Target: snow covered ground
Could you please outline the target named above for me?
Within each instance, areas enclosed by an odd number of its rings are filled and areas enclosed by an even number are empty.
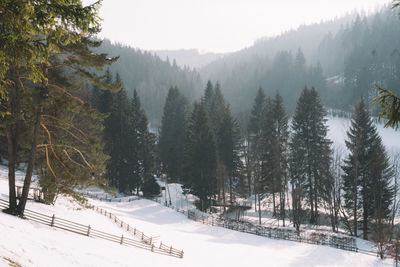
[[[144,250],[123,246],[107,241],[89,238],[17,218],[0,212],[0,266],[7,266],[12,261],[24,266],[179,266],[240,266],[244,265],[265,266],[392,266],[391,260],[382,261],[375,257],[321,246],[311,245],[287,241],[280,241],[233,231],[224,228],[207,226],[189,220],[183,215],[152,201],[142,199],[131,202],[103,202],[96,200],[90,200],[92,204],[104,208],[116,214],[119,218],[147,234],[166,244],[185,251],[184,258],[180,259],[156,254]],[[94,228],[116,234],[123,234],[122,230],[116,225],[105,217],[91,210],[83,209],[77,205],[70,202],[64,197],[59,197],[54,207],[37,203],[29,202],[27,208],[51,215],[54,213],[58,216],[90,225]],[[7,184],[5,168],[0,166],[0,198],[7,199]],[[178,188],[172,185],[173,191]]]
[[[130,202],[102,202],[94,199],[89,202],[112,212],[125,222],[162,242],[175,248],[184,250],[184,258],[180,259],[152,253],[148,251],[119,245],[108,241],[90,238],[20,219],[0,212],[0,266],[20,266],[10,264],[14,262],[24,266],[180,266],[240,266],[244,265],[267,266],[394,266],[391,260],[382,261],[376,257],[327,247],[270,239],[217,227],[206,226],[189,220],[183,215],[152,201],[142,199]],[[55,205],[49,206],[29,201],[26,208],[50,215],[55,214],[59,217],[89,225],[95,229],[118,235],[127,234],[110,220],[90,209],[85,209],[63,197],[59,197]],[[345,150],[344,142],[349,124],[349,120],[331,117],[328,122],[329,136],[335,144]],[[399,133],[391,129],[386,129],[381,125],[377,126],[389,154],[400,152]],[[184,197],[179,184],[169,184],[172,204],[180,209],[193,208],[193,196]],[[0,165],[0,198],[8,199],[7,168]],[[23,172],[17,172],[17,179],[23,179]],[[364,243],[363,247],[372,245]]]
[[[329,117],[327,123],[329,129],[328,134],[328,138],[332,140],[335,147],[341,149],[342,151],[346,151],[345,141],[347,137],[346,131],[347,132],[350,126],[350,120],[345,118]],[[392,128],[384,128],[383,124],[376,124],[378,132],[381,137],[384,144],[389,155],[394,155],[400,152],[400,131],[397,131]]]

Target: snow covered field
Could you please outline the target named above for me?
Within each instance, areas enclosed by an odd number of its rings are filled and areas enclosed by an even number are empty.
[[[349,119],[334,117],[329,117],[327,123],[329,129],[328,134],[328,138],[332,140],[335,147],[341,149],[342,151],[346,151],[345,141],[347,137],[346,131],[347,132],[351,124]],[[381,137],[384,144],[389,155],[395,155],[396,153],[400,153],[400,131],[397,131],[392,128],[384,128],[382,124],[376,124],[378,132]]]
[[[103,202],[91,199],[92,204],[107,209],[117,215],[119,218],[147,234],[166,244],[185,251],[184,258],[180,259],[156,254],[144,250],[123,246],[107,241],[89,238],[17,218],[0,212],[0,266],[8,266],[10,260],[24,266],[178,266],[240,266],[244,265],[265,266],[392,266],[392,262],[388,260],[382,261],[375,257],[331,248],[286,241],[280,241],[233,231],[223,228],[206,226],[189,220],[183,215],[150,200],[139,200],[131,202]],[[122,230],[116,225],[103,216],[91,210],[83,209],[60,196],[55,206],[48,206],[41,204],[29,202],[27,208],[51,215],[54,213],[58,216],[90,225],[99,230],[122,235]],[[7,182],[4,167],[0,167],[0,197],[7,200]]]

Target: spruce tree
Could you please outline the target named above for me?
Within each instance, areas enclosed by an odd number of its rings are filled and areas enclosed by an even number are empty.
[[[260,87],[255,98],[253,106],[250,117],[250,120],[248,128],[249,135],[248,140],[249,160],[247,168],[247,176],[249,187],[251,183],[251,176],[254,176],[253,180],[254,182],[253,187],[253,191],[256,198],[259,190],[258,189],[257,180],[260,179],[261,170],[260,169],[259,158],[261,153],[260,149],[257,145],[261,136],[261,124],[263,114],[265,101],[265,97],[264,90]],[[259,205],[260,207],[260,200]]]
[[[162,118],[160,134],[158,146],[160,153],[160,159],[163,165],[164,170],[171,179],[178,181],[182,181],[182,174],[184,149],[188,120],[188,103],[186,99],[179,91],[177,87],[171,87],[168,92],[164,107],[164,113]]]
[[[276,182],[276,189],[279,194],[279,218],[283,220],[283,225],[285,225],[285,202],[288,183],[288,139],[289,137],[288,120],[284,106],[283,99],[278,91],[272,103],[273,107],[273,116],[275,121],[276,131],[278,146],[278,160],[279,164],[275,167],[279,169],[277,171]]]
[[[242,174],[243,164],[240,157],[240,152],[242,144],[242,140],[237,122],[232,116],[229,106],[227,106],[224,111],[222,120],[218,127],[217,140],[218,138],[218,160],[220,165],[222,165],[224,171],[222,174],[222,188],[224,204],[225,204],[225,177],[226,175],[228,184],[229,192],[229,202],[232,207],[234,199],[234,194],[239,185],[243,184],[242,178],[243,180]]]
[[[302,198],[305,198],[310,206],[310,223],[316,224],[318,220],[318,208],[324,196],[326,182],[330,175],[329,170],[331,159],[330,141],[327,137],[327,130],[325,114],[326,113],[320,101],[318,94],[313,87],[310,91],[306,86],[298,99],[295,113],[292,122],[293,134],[290,143],[290,171],[292,186],[292,194],[300,194],[302,195],[293,197],[293,201],[300,201],[297,203],[293,203],[293,207],[300,207]],[[299,210],[299,214],[302,214],[302,210]]]
[[[343,179],[343,186],[346,211],[352,219],[353,229],[350,229],[352,234],[358,236],[357,222],[361,219],[362,222],[363,238],[367,240],[372,221],[377,221],[381,222],[389,218],[390,211],[393,195],[393,190],[390,184],[393,174],[384,148],[381,140],[373,123],[362,98],[357,104],[351,122],[351,126],[347,133],[348,138],[346,145],[350,152],[345,161],[342,167],[344,172]]]
[[[261,136],[258,141],[257,146],[261,151],[260,157],[261,165],[261,175],[258,180],[258,198],[261,199],[263,194],[267,193],[272,194],[273,206],[273,215],[276,216],[275,194],[279,188],[278,184],[279,174],[279,146],[277,132],[277,123],[274,117],[274,112],[272,100],[268,97],[265,102],[264,106],[263,115],[261,123]],[[259,210],[259,216],[261,216],[261,210]]]
[[[214,93],[214,88],[210,80],[208,80],[204,94],[204,100],[203,100],[206,106],[207,111],[210,115],[215,92]]]
[[[202,103],[195,103],[190,122],[186,147],[185,152],[185,164],[184,173],[185,187],[189,189],[189,192],[199,197],[200,201],[199,206],[202,211],[206,210],[210,205],[211,197],[217,193],[217,181],[216,176],[217,158],[215,137],[204,100]]]

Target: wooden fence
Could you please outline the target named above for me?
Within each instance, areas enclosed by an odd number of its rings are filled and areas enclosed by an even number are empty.
[[[101,239],[121,244],[122,245],[144,249],[155,253],[182,258],[183,258],[183,251],[178,252],[171,247],[167,250],[164,245],[156,246],[152,243],[147,243],[124,237],[124,235],[119,236],[94,229],[90,225],[86,225],[74,222],[64,219],[55,216],[54,214],[51,216],[25,209],[24,214],[24,218],[35,222],[71,232],[89,237]],[[7,201],[0,199],[0,208],[8,208],[9,205]]]
[[[351,237],[341,237],[336,235],[321,233],[300,231],[300,232],[291,229],[277,228],[257,225],[247,222],[236,221],[228,218],[220,218],[213,216],[206,216],[190,209],[187,213],[189,219],[209,225],[214,226],[218,226],[237,231],[263,236],[270,238],[293,241],[312,244],[323,245],[345,250],[358,252],[355,238]]]
[[[358,248],[354,237],[338,236],[339,235],[302,231],[298,232],[291,229],[280,228],[257,225],[249,222],[238,221],[227,218],[222,218],[211,215],[206,215],[195,210],[190,210],[186,211],[170,205],[169,207],[181,213],[186,214],[189,219],[212,226],[218,226],[233,230],[256,235],[263,236],[275,239],[286,240],[312,244],[329,246],[330,247],[341,249],[349,251],[359,252],[370,255],[376,255],[375,252],[363,250]],[[155,200],[162,205],[165,205],[165,203],[157,199]]]
[[[142,243],[153,246],[156,238],[147,236],[141,231],[133,227],[119,219],[117,216],[106,210],[98,207],[94,207],[94,210],[105,216],[111,220],[123,229],[131,234],[140,240]],[[174,248],[171,246],[167,246],[161,242],[160,241],[160,245],[155,247],[164,252],[166,254],[180,258],[183,258],[183,254],[184,254],[183,250],[178,250]]]
[[[122,198],[108,197],[107,195],[94,193],[87,192],[83,192],[85,193],[81,193],[85,196],[96,199],[101,201],[112,202],[130,202],[141,199],[137,196],[131,196],[127,198],[121,199]]]

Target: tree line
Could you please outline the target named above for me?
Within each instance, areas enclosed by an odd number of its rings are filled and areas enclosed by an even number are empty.
[[[371,117],[367,106],[362,98],[355,105],[350,127],[347,132],[346,146],[350,154],[345,154],[334,149],[328,137],[327,113],[316,90],[305,87],[299,96],[294,114],[290,122],[284,107],[284,100],[278,91],[273,97],[266,96],[263,89],[259,89],[255,98],[248,126],[246,131],[240,131],[237,121],[231,114],[229,106],[225,101],[218,83],[214,85],[209,81],[201,99],[191,106],[177,87],[171,87],[165,104],[159,139],[159,148],[162,171],[166,173],[171,180],[182,183],[187,192],[196,195],[199,199],[197,205],[202,210],[210,210],[215,203],[222,203],[224,207],[234,206],[236,198],[254,198],[259,217],[259,223],[262,223],[262,211],[266,209],[263,203],[268,199],[272,202],[273,216],[284,224],[287,218],[298,231],[302,224],[319,224],[329,222],[334,232],[338,231],[339,226],[345,227],[351,235],[359,236],[361,232],[364,239],[376,238],[378,232],[389,226],[394,217],[396,187],[394,183],[398,174],[394,170]]]

